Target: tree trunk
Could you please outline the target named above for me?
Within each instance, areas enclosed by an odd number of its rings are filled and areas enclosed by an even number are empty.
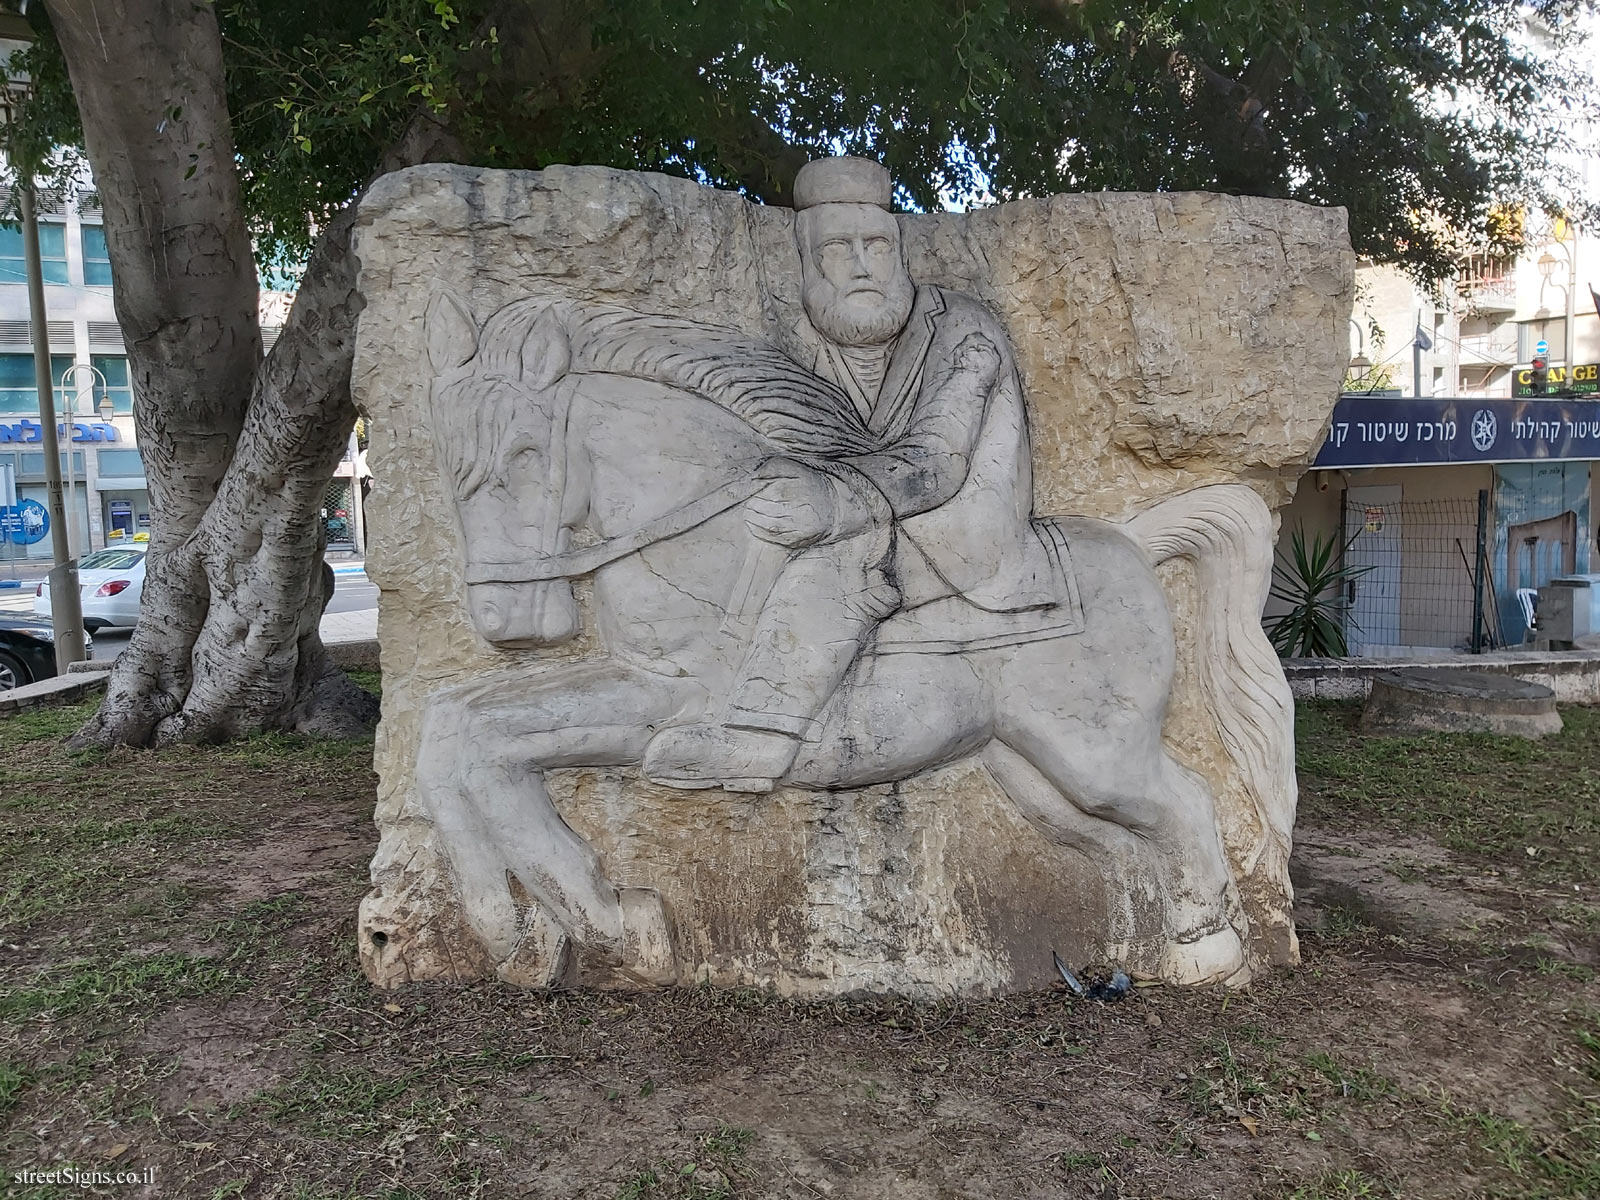
[[[105,703],[74,740],[78,745],[221,739],[267,728],[346,734],[371,727],[376,702],[329,664],[316,630],[332,584],[323,564],[319,508],[355,417],[349,393],[354,320],[359,307],[349,237],[354,215],[347,210],[322,233],[282,336],[264,363],[257,314],[257,279],[241,203],[225,92],[221,41],[213,8],[190,0],[57,0],[49,12],[66,59],[103,208],[117,307],[136,388],[135,414],[151,497],[152,527],[140,621],[111,678]]]

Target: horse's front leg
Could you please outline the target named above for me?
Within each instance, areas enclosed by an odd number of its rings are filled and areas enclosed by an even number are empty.
[[[468,920],[508,977],[518,982],[554,982],[561,977],[574,940],[603,954],[635,976],[657,983],[675,980],[676,968],[660,897],[653,889],[618,888],[606,878],[594,849],[565,822],[547,795],[543,771],[558,767],[623,765],[637,760],[655,725],[682,706],[688,685],[607,661],[503,671],[434,694],[426,706],[416,772],[419,794],[449,858]]]

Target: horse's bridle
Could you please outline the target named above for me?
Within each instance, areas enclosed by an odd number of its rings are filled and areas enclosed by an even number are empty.
[[[467,584],[544,582],[584,575],[654,544],[685,533],[717,515],[737,506],[767,486],[771,480],[748,477],[732,481],[635,529],[591,545],[527,561],[505,563],[474,560],[467,564],[466,579]]]

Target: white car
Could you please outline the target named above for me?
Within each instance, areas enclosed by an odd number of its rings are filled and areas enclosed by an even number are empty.
[[[78,560],[84,628],[92,633],[104,628],[133,627],[138,618],[144,580],[146,547],[142,545],[112,547],[94,552]],[[33,609],[36,614],[48,616],[52,613],[49,582],[41,582],[37,588]]]

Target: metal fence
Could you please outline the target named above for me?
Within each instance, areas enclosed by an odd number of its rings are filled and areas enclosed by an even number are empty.
[[[1343,610],[1346,637],[1352,655],[1365,656],[1406,653],[1421,648],[1480,651],[1495,645],[1493,565],[1488,549],[1490,515],[1487,490],[1472,498],[1400,502],[1397,487],[1392,501],[1376,487],[1344,493],[1342,535],[1345,564],[1360,571],[1346,583]]]

